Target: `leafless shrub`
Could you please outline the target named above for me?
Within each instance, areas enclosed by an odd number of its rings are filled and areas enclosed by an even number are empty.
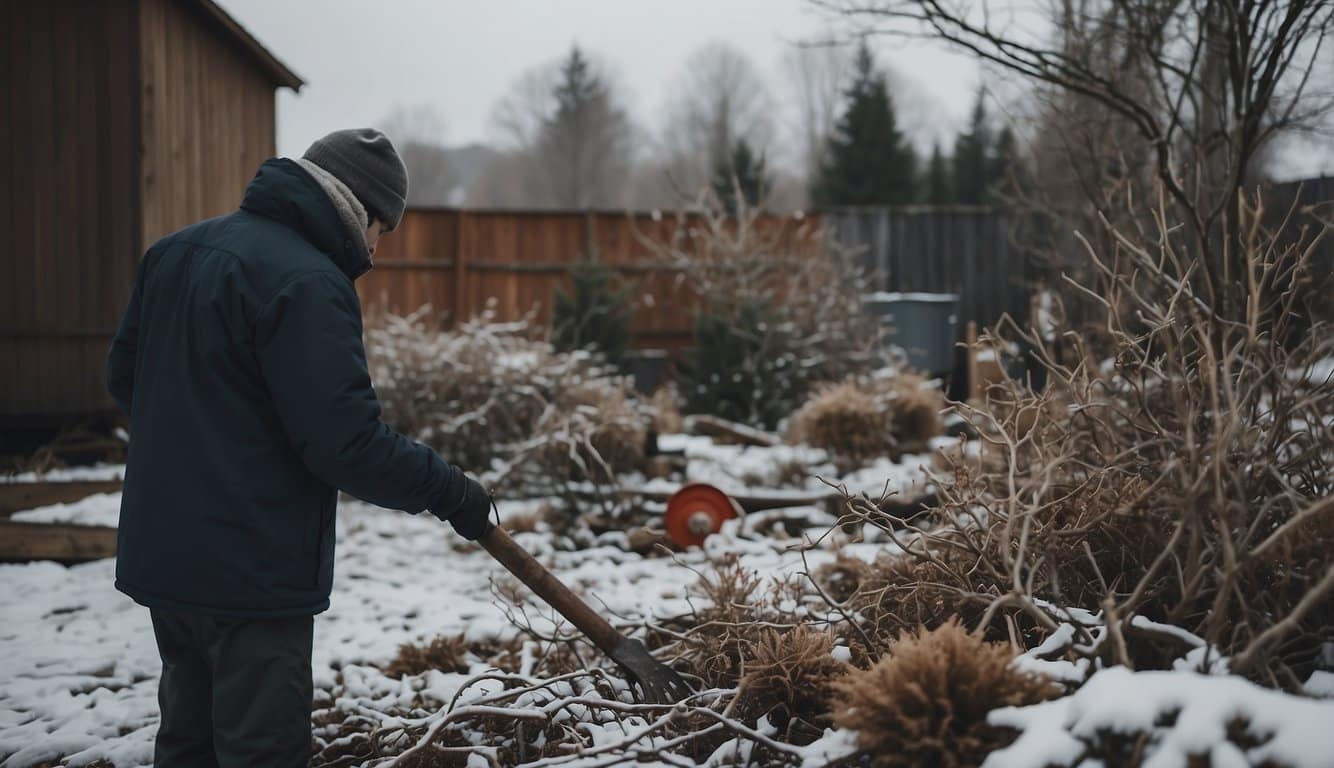
[[[964,409],[980,427],[982,459],[958,464],[942,477],[936,530],[902,537],[873,505],[850,498],[853,517],[879,524],[930,570],[929,580],[986,609],[971,625],[1025,644],[1057,627],[1066,605],[1103,612],[1106,636],[1079,638],[1080,653],[1124,665],[1155,666],[1166,659],[1135,642],[1132,620],[1137,614],[1183,627],[1230,656],[1231,670],[1294,690],[1318,662],[1320,646],[1334,636],[1333,477],[1328,468],[1334,456],[1334,387],[1306,387],[1303,379],[1334,353],[1334,336],[1322,325],[1293,343],[1287,329],[1314,239],[1284,240],[1260,227],[1259,208],[1240,200],[1236,212],[1246,237],[1240,276],[1248,310],[1235,319],[1222,314],[1192,286],[1201,262],[1172,246],[1164,208],[1157,209],[1162,236],[1111,229],[1119,247],[1111,254],[1089,253],[1104,278],[1099,290],[1072,286],[1101,307],[1107,348],[1094,348],[1072,331],[1057,340],[1070,349],[1058,356],[1040,335],[1003,323],[997,335],[1023,338],[1036,349],[1050,383],[1039,395],[1010,380],[991,387],[985,406]]]
[[[888,654],[868,670],[855,670],[834,683],[833,719],[837,726],[858,731],[858,743],[878,768],[930,765],[951,768],[978,765],[990,751],[1009,742],[1006,733],[987,724],[987,713],[994,708],[1032,704],[1058,695],[1061,689],[1041,676],[1017,670],[1011,664],[1015,652],[1009,645],[985,642],[965,629],[955,620],[934,629],[903,634],[891,647]]]
[[[387,424],[432,446],[449,460],[477,473],[497,468],[500,478],[531,492],[559,492],[575,482],[614,483],[617,475],[638,465],[642,458],[646,423],[625,379],[605,374],[592,357],[582,352],[556,353],[547,342],[534,338],[529,322],[498,323],[490,311],[450,332],[435,331],[426,325],[429,307],[406,317],[374,316],[366,332],[368,361]]]

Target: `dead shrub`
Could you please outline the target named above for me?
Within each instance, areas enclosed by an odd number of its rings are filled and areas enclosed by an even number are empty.
[[[1065,607],[1101,611],[1110,642],[1096,642],[1080,627],[1072,653],[1112,663],[1152,669],[1175,657],[1170,649],[1133,641],[1136,616],[1179,626],[1229,656],[1232,671],[1294,692],[1319,664],[1334,613],[1333,522],[1334,386],[1308,386],[1307,378],[1334,356],[1334,336],[1323,323],[1300,330],[1293,302],[1310,276],[1313,233],[1284,238],[1260,225],[1264,211],[1241,199],[1235,209],[1238,257],[1246,265],[1232,301],[1224,307],[1199,279],[1199,257],[1174,242],[1171,222],[1158,217],[1155,230],[1112,231],[1113,253],[1088,253],[1100,272],[1100,285],[1078,289],[1092,303],[1097,340],[1075,331],[1051,337],[1007,322],[994,330],[998,345],[1020,341],[1046,373],[1046,388],[1039,393],[1010,378],[990,386],[985,403],[963,406],[985,446],[979,458],[955,460],[940,477],[932,528],[901,537],[872,503],[848,497],[851,518],[876,524],[930,568],[922,578],[985,608],[970,626],[1027,645],[1068,622]]]
[[[743,672],[743,660],[762,631],[756,620],[762,612],[758,592],[764,580],[756,573],[741,566],[737,557],[728,557],[714,567],[713,572],[704,574],[693,590],[708,601],[706,605],[696,610],[681,642],[677,659],[688,671],[701,679],[709,687],[731,688],[736,686]]]
[[[897,443],[893,434],[893,416],[885,400],[877,390],[856,381],[851,380],[819,388],[793,416],[789,436],[791,440],[823,449],[840,459],[842,464],[859,465],[874,457],[889,455]]]
[[[784,632],[765,630],[748,650],[743,662],[744,672],[738,684],[737,712],[745,721],[753,722],[763,715],[782,733],[784,742],[805,744],[819,737],[828,719],[828,701],[833,682],[849,671],[849,664],[833,658],[834,637],[830,633],[815,631],[803,625]]]
[[[552,485],[575,481],[611,482],[618,473],[637,467],[642,460],[647,420],[634,400],[627,380],[602,371],[594,357],[583,351],[559,353],[536,335],[527,319],[510,323],[497,322],[491,310],[447,333],[428,326],[429,307],[407,317],[378,314],[369,320],[365,336],[369,367],[388,425],[431,446],[449,460],[477,473],[498,466],[515,470],[505,476],[515,490],[537,494],[554,493]]]
[[[432,670],[455,673],[465,673],[470,669],[467,660],[468,647],[461,636],[438,636],[423,644],[405,643],[399,646],[396,657],[382,669],[386,675],[397,679],[407,676],[417,675]]]
[[[790,440],[827,450],[846,469],[862,465],[877,457],[889,457],[896,460],[907,451],[924,449],[927,441],[943,432],[939,413],[945,406],[943,394],[920,376],[912,373],[901,373],[887,378],[849,379],[819,388],[793,416],[789,433]]]
[[[925,765],[953,768],[978,765],[992,751],[1009,743],[1011,735],[986,723],[986,714],[994,708],[1032,704],[1060,695],[1060,688],[1043,677],[1015,669],[1011,664],[1014,654],[1008,645],[987,642],[967,632],[958,621],[950,621],[935,629],[903,634],[889,649],[889,654],[869,669],[853,671],[833,683],[832,719],[837,726],[858,732],[858,744],[876,768],[895,768]]]

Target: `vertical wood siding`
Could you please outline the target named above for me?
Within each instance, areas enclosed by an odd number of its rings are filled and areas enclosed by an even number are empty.
[[[163,235],[201,219],[235,210],[248,179],[275,147],[273,78],[193,4],[176,0],[62,0],[58,2],[0,2],[0,256],[0,419],[42,418],[110,411],[113,406],[105,391],[105,355],[129,294],[136,267],[147,245]]]
[[[103,391],[106,346],[128,293],[141,242],[137,197],[138,155],[136,70],[138,58],[135,2],[70,1],[57,3],[0,3],[0,112],[0,256],[0,415],[96,410],[110,403]]]

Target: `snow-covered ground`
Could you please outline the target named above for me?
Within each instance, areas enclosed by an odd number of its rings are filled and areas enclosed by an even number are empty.
[[[150,765],[157,718],[156,689],[160,667],[147,610],[113,589],[114,559],[67,567],[49,563],[0,566],[0,754],[4,766],[28,766],[63,756],[72,766],[107,758],[119,768]],[[401,685],[368,665],[387,663],[402,643],[461,633],[470,640],[516,634],[492,591],[491,580],[509,578],[485,552],[457,537],[448,526],[427,515],[412,516],[345,500],[339,506],[335,582],[330,609],[316,618],[313,660],[316,689],[333,689],[338,668],[366,691],[399,690]],[[663,617],[686,612],[686,591],[696,575],[668,557],[642,557],[613,545],[621,535],[607,534],[609,544],[575,551],[554,551],[549,534],[519,533],[514,537],[592,603],[620,616],[635,616],[648,609]],[[743,566],[779,577],[803,568],[800,555],[788,550],[791,542],[741,536],[742,521],[733,521],[724,533],[679,561],[697,568],[728,551],[740,555]],[[115,525],[120,495],[100,494],[81,501],[16,514],[19,520]],[[466,675],[433,675],[431,696],[446,701]],[[532,512],[540,502],[502,502],[501,519]],[[816,552],[808,560],[813,567],[828,556]],[[823,519],[824,513],[810,508],[811,519]],[[538,627],[555,616],[537,617]]]
[[[156,689],[160,667],[147,610],[113,589],[114,560],[67,567],[49,563],[0,566],[0,767],[29,766],[60,758],[75,766],[106,758],[120,768],[150,765],[157,718]],[[420,694],[447,702],[470,675],[433,672],[414,681],[389,679],[375,667],[392,659],[399,644],[459,633],[472,640],[515,635],[492,583],[509,577],[484,552],[456,537],[448,526],[427,515],[411,516],[345,500],[338,511],[335,583],[330,610],[316,618],[314,664],[317,698],[334,688],[340,670],[342,693],[407,705]],[[1093,767],[1104,764],[1085,757],[1082,739],[1101,730],[1139,728],[1155,733],[1145,765],[1185,768],[1188,755],[1209,751],[1216,766],[1275,764],[1300,768],[1334,768],[1334,700],[1297,697],[1263,689],[1235,677],[1199,675],[1183,666],[1175,672],[1132,672],[1116,668],[1099,671],[1074,695],[1033,707],[993,711],[992,721],[1021,731],[1019,740],[986,761],[993,768],[1052,765]],[[623,548],[624,533],[610,532],[589,548],[557,551],[550,533],[518,533],[515,538],[594,605],[620,617],[679,615],[687,611],[687,589],[708,562],[735,553],[746,567],[777,578],[805,568],[792,538],[767,538],[751,530],[755,517],[732,521],[703,548],[674,558],[643,557]],[[702,438],[674,438],[691,458],[689,480],[714,482],[738,492],[775,479],[791,461],[820,466],[821,457],[791,446],[766,449],[717,446]],[[878,466],[841,480],[852,490],[877,494],[885,488],[907,495],[922,483],[925,457],[907,457],[902,464]],[[103,494],[73,503],[18,514],[17,519],[115,524],[120,496]],[[1020,662],[1071,682],[1082,679],[1088,668],[1038,659],[1069,639],[1058,633]],[[1222,733],[1240,716],[1268,738],[1248,753],[1228,745]],[[854,734],[831,732],[807,751],[812,767],[851,749]],[[541,502],[513,501],[500,505],[503,520],[534,512]],[[845,546],[842,552],[872,558],[890,544],[866,543]],[[795,514],[817,527],[834,521],[825,511],[811,507]],[[1334,695],[1332,681],[1323,676],[1307,686],[1312,694]],[[833,557],[829,550],[806,555],[811,568]],[[791,492],[827,490],[818,480]],[[536,617],[539,630],[554,616]]]

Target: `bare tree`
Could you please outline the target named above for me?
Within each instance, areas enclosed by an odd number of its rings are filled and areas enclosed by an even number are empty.
[[[665,173],[669,174],[678,191],[692,195],[709,183],[715,168],[724,163],[741,138],[758,151],[767,151],[775,139],[774,102],[761,74],[743,53],[726,43],[713,41],[691,55],[678,79],[667,109],[667,118],[660,141]]]
[[[827,35],[828,39],[799,44],[787,50],[782,58],[782,67],[795,110],[794,127],[801,149],[802,168],[808,180],[814,178],[823,164],[829,137],[833,131],[837,120],[845,86],[851,67],[851,50],[840,41]]]
[[[407,201],[409,205],[448,205],[456,202],[456,190],[460,182],[450,162],[448,150],[443,144],[446,131],[444,119],[431,107],[426,105],[398,106],[380,122],[379,126],[393,141],[409,172],[409,189]]]
[[[1177,236],[1197,257],[1178,278],[1200,281],[1207,308],[1221,317],[1236,318],[1244,313],[1244,265],[1239,262],[1239,217],[1225,215],[1235,206],[1252,159],[1274,135],[1328,108],[1327,100],[1307,100],[1308,85],[1325,36],[1334,26],[1334,4],[1317,0],[1174,0],[1166,3],[1135,0],[1063,0],[1051,4],[1046,21],[1056,33],[1046,40],[984,0],[957,3],[940,0],[811,0],[817,5],[841,13],[882,33],[938,38],[1007,73],[1016,74],[1074,100],[1091,120],[1107,114],[1129,130],[1116,140],[1124,162],[1112,171],[1128,181],[1141,169],[1165,192],[1184,228]]]

